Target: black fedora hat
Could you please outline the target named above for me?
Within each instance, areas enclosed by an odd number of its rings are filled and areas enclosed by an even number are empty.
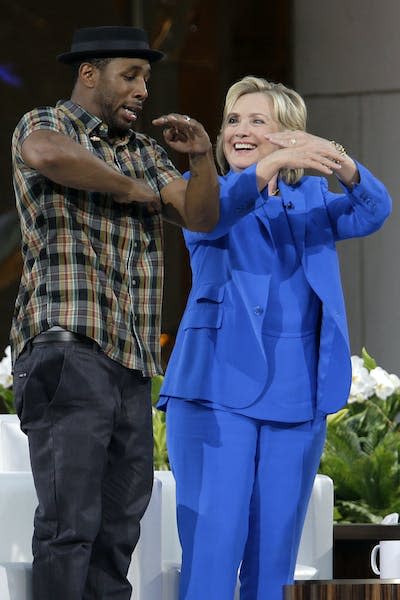
[[[104,26],[100,27],[91,27],[79,29],[74,32],[72,43],[70,51],[57,56],[58,61],[68,64],[89,58],[133,57],[146,59],[150,62],[154,62],[162,59],[165,55],[160,51],[150,49],[147,35],[145,31],[139,28],[123,26]]]

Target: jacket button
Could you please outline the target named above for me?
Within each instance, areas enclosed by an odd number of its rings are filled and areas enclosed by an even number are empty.
[[[255,306],[253,310],[255,315],[259,316],[263,314],[263,308],[261,306],[257,305],[258,306]]]

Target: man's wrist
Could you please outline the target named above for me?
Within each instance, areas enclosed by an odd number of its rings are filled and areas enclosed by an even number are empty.
[[[189,155],[189,160],[191,161],[195,161],[198,159],[200,159],[206,156],[209,156],[212,152],[212,147],[211,142],[208,147],[202,152],[190,152]]]

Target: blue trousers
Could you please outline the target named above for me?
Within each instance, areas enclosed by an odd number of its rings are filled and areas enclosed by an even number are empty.
[[[321,416],[312,421],[292,424],[258,420],[221,410],[213,410],[198,403],[170,398],[167,410],[168,451],[177,486],[177,521],[183,555],[179,600],[233,600],[238,570],[240,570],[241,600],[282,600],[282,585],[292,582],[300,539],[308,503],[326,435],[326,420]]]
[[[153,478],[150,380],[110,359],[96,345],[71,342],[48,343],[29,346],[16,361],[14,376],[16,406],[23,431],[28,435],[32,469],[39,503],[35,514],[33,542],[33,580],[34,600],[130,600],[132,588],[126,577],[133,550],[139,538],[140,522],[150,498]]]

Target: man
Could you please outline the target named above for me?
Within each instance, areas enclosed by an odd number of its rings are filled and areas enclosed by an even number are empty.
[[[162,283],[162,217],[193,230],[208,231],[218,221],[218,185],[210,141],[202,126],[185,115],[166,115],[153,122],[165,127],[164,138],[173,149],[189,154],[192,177],[187,184],[158,145],[148,136],[131,131],[146,99],[151,64],[163,58],[162,52],[150,49],[145,31],[129,27],[99,27],[77,30],[70,50],[57,58],[75,68],[76,80],[70,100],[29,112],[20,120],[13,137],[14,188],[21,223],[24,266],[11,333],[16,407],[29,441],[32,467],[39,503],[35,516],[33,543],[33,583],[35,600],[129,600],[132,588],[126,578],[132,552],[139,538],[139,522],[147,506],[153,485],[150,377],[160,371],[159,342]]]

